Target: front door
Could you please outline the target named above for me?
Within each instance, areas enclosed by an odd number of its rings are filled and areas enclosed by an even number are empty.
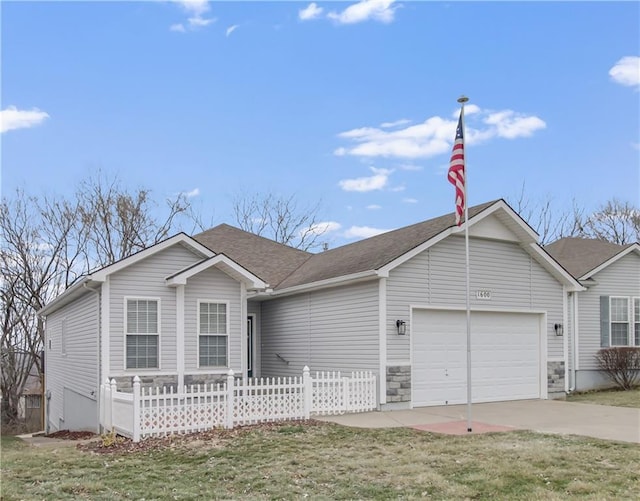
[[[254,315],[247,316],[247,377],[253,377],[254,375]]]

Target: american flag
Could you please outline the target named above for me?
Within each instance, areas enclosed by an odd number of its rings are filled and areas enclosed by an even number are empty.
[[[465,207],[465,173],[464,150],[464,142],[462,120],[462,110],[461,112],[457,127],[455,139],[448,174],[448,180],[455,186],[456,206],[456,223],[458,227],[462,224],[462,217]]]

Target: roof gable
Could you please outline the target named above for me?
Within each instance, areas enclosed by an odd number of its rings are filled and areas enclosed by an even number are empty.
[[[630,252],[640,252],[640,244],[620,245],[603,240],[572,237],[567,237],[558,240],[546,246],[545,250],[575,277],[582,280],[587,279],[624,256]]]
[[[234,279],[245,284],[254,289],[264,289],[268,285],[253,274],[223,254],[218,254],[210,258],[195,264],[166,278],[167,285],[172,286],[185,285],[188,279],[212,267],[216,267]]]
[[[194,236],[193,238],[214,252],[224,254],[243,267],[273,287],[278,285],[298,267],[314,255],[312,254],[245,231],[226,224],[221,224],[215,227]]]
[[[456,228],[454,212],[439,217],[388,232],[314,255],[278,285],[278,289],[293,287],[303,284],[318,282],[342,276],[354,275],[371,270],[378,270],[424,244],[443,232]],[[497,200],[469,208],[469,215],[470,219],[497,202]]]

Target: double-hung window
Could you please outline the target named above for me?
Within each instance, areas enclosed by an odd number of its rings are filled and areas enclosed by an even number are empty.
[[[142,369],[159,368],[159,301],[155,299],[127,299],[126,300],[126,369]]]
[[[610,297],[610,346],[640,346],[640,297]]]
[[[199,367],[228,367],[228,303],[218,302],[199,301],[198,305],[199,339]]]
[[[610,300],[611,346],[627,346],[629,343],[629,298],[625,297],[611,297]]]

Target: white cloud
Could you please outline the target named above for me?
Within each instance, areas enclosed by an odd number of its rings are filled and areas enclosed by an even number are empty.
[[[344,232],[344,237],[349,238],[367,238],[381,234],[390,231],[389,229],[382,229],[365,226],[352,226]]]
[[[521,137],[529,137],[537,130],[546,128],[546,123],[536,116],[528,116],[517,113],[511,110],[506,110],[490,114],[484,121],[487,124],[495,126],[496,136],[511,139]]]
[[[394,20],[395,8],[391,6],[395,0],[363,0],[359,2],[351,5],[341,12],[337,13],[333,11],[326,16],[340,24],[353,24],[366,21],[372,19],[384,23],[390,23]]]
[[[210,10],[209,0],[171,0],[180,6],[188,15],[186,27],[184,23],[177,23],[170,26],[170,31],[179,32],[193,31],[207,26],[216,21],[216,18],[205,16]]]
[[[323,12],[323,8],[317,6],[315,2],[311,3],[304,9],[299,10],[298,15],[300,20],[306,21],[307,20],[317,19],[321,14]]]
[[[192,198],[200,195],[200,191],[197,187],[187,192],[183,192],[182,194],[187,198]]]
[[[640,57],[636,56],[624,56],[609,70],[609,74],[613,81],[624,86],[640,86]]]
[[[389,176],[393,171],[386,169],[378,169],[374,167],[370,168],[374,175],[369,177],[364,177],[352,179],[347,179],[339,181],[339,186],[345,191],[367,192],[369,191],[380,190],[387,185]]]
[[[233,26],[228,27],[226,31],[226,37],[229,37],[238,27],[238,25],[231,25]]]
[[[475,114],[481,112],[481,110],[478,105],[473,104],[469,104],[471,105],[465,105],[464,109],[465,115],[465,116]],[[451,116],[457,120],[459,118],[460,112],[460,108],[457,108],[453,111]]]
[[[418,200],[414,198],[405,198],[401,201],[403,201],[403,203],[411,204],[415,204],[418,203]]]
[[[20,110],[13,106],[9,106],[0,112],[0,132],[3,133],[12,130],[24,128],[29,128],[40,124],[45,120],[50,117],[49,114],[36,108],[32,108],[31,110]]]
[[[398,185],[393,187],[388,191],[395,192],[400,192],[405,191],[406,187],[407,186],[402,185]]]
[[[366,206],[366,209],[371,210],[377,210],[382,209],[382,206],[376,204],[373,204]]]
[[[452,120],[438,116],[429,117],[424,122],[393,130],[385,130],[380,127],[361,127],[340,133],[338,137],[352,143],[348,146],[340,146],[334,150],[334,154],[340,156],[351,155],[371,158],[378,157],[409,159],[428,158],[450,151],[454,137],[457,120],[457,115]],[[475,105],[470,105],[464,109],[470,109],[473,117],[471,126],[466,122],[466,140],[468,144],[477,144],[495,138],[515,139],[521,137],[530,137],[535,131],[546,128],[546,123],[537,116],[519,113],[512,110],[495,111],[482,109]]]
[[[339,223],[334,221],[328,221],[324,222],[320,222],[301,230],[301,236],[306,234],[311,233],[318,235],[322,235],[340,230],[343,226]]]
[[[388,122],[381,123],[380,126],[382,128],[392,128],[404,125],[411,123],[411,120],[405,119],[399,119],[399,120]]]

